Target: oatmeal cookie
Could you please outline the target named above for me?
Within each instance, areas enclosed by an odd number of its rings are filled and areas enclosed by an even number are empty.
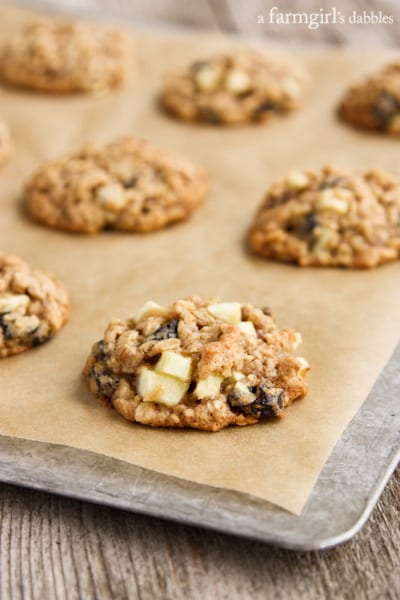
[[[6,83],[40,91],[60,93],[77,92],[93,92],[118,86],[124,81],[126,75],[129,47],[129,37],[123,32],[94,24],[56,19],[38,19],[30,22],[14,37],[4,45],[0,53],[0,76]]]
[[[195,297],[179,300],[167,307],[149,301],[132,317],[126,320],[113,319],[109,324],[102,340],[95,344],[85,366],[84,372],[91,391],[103,405],[112,407],[128,420],[156,427],[188,427],[210,431],[218,431],[229,425],[252,425],[264,417],[280,417],[294,400],[305,395],[307,391],[305,377],[309,367],[305,359],[296,357],[293,352],[301,340],[300,334],[290,329],[279,330],[268,310],[237,302],[221,302],[218,297],[207,301]]]
[[[351,173],[331,166],[327,166],[318,171],[293,171],[286,177],[276,181],[270,187],[261,206],[257,212],[248,234],[249,245],[254,252],[268,258],[297,263],[302,266],[332,266],[358,268],[369,268],[400,258],[400,180],[380,170],[369,170],[362,174]]]
[[[4,123],[0,121],[0,166],[6,161],[10,153],[10,148],[11,148],[9,131],[7,127]]]
[[[32,268],[20,258],[13,256],[0,255],[0,359],[18,353],[46,342],[64,325],[69,315],[69,301],[67,293],[60,283],[52,276]]]
[[[207,193],[207,177],[205,171],[184,158],[155,147],[145,141],[127,137],[104,146],[92,144],[71,155],[45,164],[26,184],[26,204],[28,211],[34,219],[48,226],[75,232],[94,233],[104,229],[114,229],[138,232],[149,232],[188,218]]]
[[[166,79],[161,95],[161,103],[166,110],[181,119],[188,121],[201,121],[214,124],[230,125],[266,121],[274,114],[287,112],[296,108],[302,99],[305,77],[301,70],[290,62],[267,56],[252,50],[242,50],[232,53],[216,55],[206,60],[194,62],[184,70],[171,75]]]
[[[378,73],[350,87],[346,93],[339,107],[339,114],[344,120],[352,125],[364,129],[373,130],[400,135],[400,61],[386,66]]]

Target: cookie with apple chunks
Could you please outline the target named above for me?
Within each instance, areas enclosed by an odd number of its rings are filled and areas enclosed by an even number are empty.
[[[302,100],[307,79],[305,72],[291,59],[283,59],[250,49],[237,50],[214,55],[208,58],[193,62],[186,67],[167,76],[162,90],[160,100],[163,107],[167,112],[181,120],[201,122],[216,125],[232,126],[250,123],[260,123],[268,121],[275,115],[285,114],[297,108]]]
[[[253,252],[269,259],[295,263],[302,267],[316,266],[360,269],[372,268],[400,258],[400,178],[378,169],[370,169],[360,173],[328,165],[320,169],[303,171],[295,169],[271,184],[261,204],[255,214],[248,232],[248,243]]]
[[[236,302],[221,302],[219,298],[203,300],[194,296],[174,302],[168,308],[149,301],[132,317],[125,320],[113,319],[106,329],[103,339],[95,344],[84,368],[84,373],[91,391],[101,403],[116,410],[128,420],[156,427],[188,427],[209,431],[218,431],[229,425],[252,425],[263,418],[280,417],[294,400],[303,397],[307,391],[306,375],[310,367],[304,358],[296,357],[294,352],[301,340],[300,334],[291,329],[279,329],[267,309],[261,309],[248,304]]]
[[[70,305],[68,294],[63,285],[51,275],[34,268],[18,257],[9,255],[0,255],[0,359],[19,353],[49,341],[68,320]]]
[[[338,108],[338,115],[347,123],[357,128],[379,132],[389,135],[400,135],[400,60],[386,65],[379,71],[362,80],[351,85],[345,93]]]
[[[143,139],[127,136],[106,144],[88,144],[83,148],[64,157],[46,162],[31,176],[25,187],[25,200],[27,211],[34,220],[48,227],[87,234],[109,229],[143,233],[154,231],[189,218],[205,197],[208,189],[208,178],[205,170],[185,157],[155,146]]]
[[[127,78],[131,45],[129,36],[123,31],[97,24],[60,18],[36,18],[29,21],[0,48],[0,78],[7,84],[36,91],[60,94],[73,92],[94,93],[121,86]]]

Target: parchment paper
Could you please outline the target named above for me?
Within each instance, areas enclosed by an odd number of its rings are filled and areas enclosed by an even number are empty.
[[[358,55],[353,52],[316,50],[307,54],[296,53],[310,71],[312,81],[305,104],[298,112],[262,127],[252,126],[232,130],[178,123],[159,112],[155,100],[163,71],[235,43],[223,37],[135,32],[138,69],[125,90],[102,97],[55,97],[0,88],[0,113],[11,126],[15,147],[13,158],[0,174],[0,246],[4,252],[21,255],[34,265],[57,275],[71,291],[73,306],[70,323],[47,345],[0,362],[0,434],[36,440],[64,444],[100,453],[184,479],[243,492],[266,499],[294,513],[300,513],[321,470],[337,440],[366,397],[398,341],[400,326],[400,263],[369,271],[302,269],[255,258],[247,254],[243,245],[245,230],[269,182],[293,167],[316,167],[330,161],[351,169],[377,165],[399,175],[398,141],[351,130],[335,120],[333,108],[346,84],[389,58],[389,54]],[[188,294],[220,295],[226,300],[238,300],[271,306],[279,325],[301,330],[304,341],[301,351],[311,365],[309,396],[290,407],[284,420],[243,428],[231,428],[216,434],[191,431],[156,430],[131,424],[98,404],[85,387],[81,372],[86,356],[112,316],[127,317],[148,298],[164,303]],[[149,235],[109,233],[86,237],[53,231],[30,222],[21,209],[22,181],[45,159],[55,157],[92,140],[108,142],[122,133],[139,135],[191,157],[208,167],[212,186],[208,199],[189,222]],[[27,17],[22,11],[2,8],[0,14],[1,30],[9,32]]]

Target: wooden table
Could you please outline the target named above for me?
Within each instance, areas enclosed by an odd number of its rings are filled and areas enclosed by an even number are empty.
[[[398,599],[400,595],[400,506],[400,468],[392,478],[366,526],[351,542],[332,550],[312,553],[289,552],[261,544],[134,514],[6,485],[0,485],[0,600],[38,599],[150,599],[275,599]],[[270,2],[263,0],[121,0],[113,2],[105,0],[26,0],[25,4],[91,13],[100,9],[111,16],[130,18],[139,23],[168,23],[257,35],[291,44],[306,42],[313,44],[330,43],[368,46],[372,44],[396,47],[400,38],[400,3],[395,0],[336,0],[335,7],[349,16],[353,10],[374,10],[394,17],[395,24],[370,26],[332,25],[313,30],[301,25],[275,26],[257,23],[258,15],[268,15],[269,8],[276,4],[284,11],[316,12],[324,3],[318,0]]]

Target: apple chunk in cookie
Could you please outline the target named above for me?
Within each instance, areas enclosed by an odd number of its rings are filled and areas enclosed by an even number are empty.
[[[264,417],[280,417],[294,400],[303,397],[307,391],[306,375],[309,369],[307,360],[295,356],[294,352],[301,339],[300,334],[291,329],[279,329],[268,311],[244,303],[234,302],[222,302],[217,298],[203,300],[197,297],[189,297],[175,302],[168,307],[149,301],[131,317],[126,320],[113,319],[107,327],[103,339],[95,344],[84,368],[84,373],[91,391],[101,403],[113,408],[128,420],[156,427],[188,427],[209,431],[218,431],[229,425],[252,425]]]

